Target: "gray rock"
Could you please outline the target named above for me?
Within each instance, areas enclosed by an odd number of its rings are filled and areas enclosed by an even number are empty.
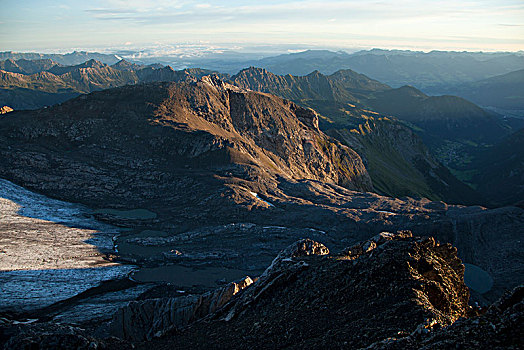
[[[180,330],[192,323],[215,312],[231,300],[239,292],[253,283],[253,280],[249,277],[245,277],[244,279],[231,283],[212,292],[206,293],[200,296],[196,295],[191,295],[174,298],[162,298],[139,301],[133,301],[115,313],[110,326],[110,331],[114,336],[133,341],[137,341],[150,340],[155,337],[159,337],[173,330]]]

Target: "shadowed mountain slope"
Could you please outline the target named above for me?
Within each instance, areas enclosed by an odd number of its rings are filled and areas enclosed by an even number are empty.
[[[433,141],[438,138],[447,138],[454,139],[475,137],[476,140],[493,141],[507,134],[507,127],[498,119],[472,103],[455,96],[428,96],[411,86],[406,86],[396,89],[349,70],[342,70],[328,76],[323,75],[318,72],[314,72],[306,76],[297,77],[289,76],[277,76],[266,70],[258,68],[250,68],[241,71],[231,78],[231,82],[238,86],[264,92],[269,92],[295,101],[306,100],[323,100],[354,104],[410,122],[423,129],[422,135],[425,139]]]
[[[366,241],[347,247],[340,253],[332,253],[324,244],[308,239],[300,239],[282,250],[258,278],[245,277],[206,293],[172,296],[166,291],[146,292],[138,300],[130,302],[115,313],[109,326],[97,324],[89,330],[54,322],[32,323],[16,322],[3,318],[5,348],[24,349],[37,343],[42,347],[52,347],[58,343],[64,349],[122,349],[218,348],[265,348],[315,349],[320,347],[386,349],[436,349],[489,347],[493,349],[518,349],[522,339],[523,301],[524,290],[521,286],[506,294],[487,310],[468,305],[470,294],[465,282],[464,266],[457,256],[457,249],[449,244],[440,243],[433,238],[413,237],[408,230],[395,234],[383,232]]]
[[[430,98],[421,92],[413,88],[392,89],[363,75],[348,70],[340,71],[328,76],[315,72],[303,77],[277,76],[265,70],[257,68],[249,68],[230,78],[233,83],[243,87],[278,94],[314,109],[323,116],[320,125],[321,129],[357,150],[365,161],[376,189],[381,193],[393,196],[422,196],[454,203],[472,204],[481,202],[480,196],[460,181],[435,159],[409,128],[388,115],[395,115],[415,123],[429,123],[425,119],[433,120],[444,129],[436,134],[447,133],[446,120],[465,117],[461,113],[449,108],[437,98]],[[486,115],[485,111],[466,101],[466,109],[473,118]],[[387,108],[377,108],[382,114],[364,108],[370,105],[377,107],[387,106]],[[440,115],[438,107],[444,108]]]
[[[305,76],[279,76],[259,68],[248,68],[230,78],[221,77],[242,88],[275,94],[307,107],[312,107],[333,123],[322,123],[321,128],[358,129],[360,115],[377,116],[370,109],[380,112],[383,116],[393,116],[406,122],[429,146],[431,153],[422,151],[416,159],[410,155],[399,163],[392,164],[398,155],[406,152],[412,155],[417,150],[408,150],[404,147],[385,140],[389,145],[381,160],[371,155],[373,151],[368,152],[367,159],[372,168],[396,169],[406,174],[389,176],[386,171],[372,171],[372,177],[380,193],[391,195],[412,195],[444,200],[453,203],[484,203],[473,191],[456,179],[453,175],[461,176],[461,180],[473,183],[469,165],[480,149],[499,140],[513,129],[511,125],[465,100],[454,96],[428,96],[413,87],[404,87],[395,89],[350,70],[341,70],[329,76],[322,75],[317,71]],[[27,75],[0,71],[0,104],[9,105],[16,110],[61,102],[78,94],[110,87],[156,81],[193,82],[212,72],[200,69],[174,70],[170,67],[136,67],[121,61],[119,69],[91,60],[80,65],[67,67],[55,66],[50,69],[59,75],[48,72]],[[389,138],[398,139],[395,135],[406,127],[389,117],[389,123],[383,123],[379,118],[373,123],[382,123],[382,128],[389,128]],[[454,175],[448,172],[438,161],[453,169]],[[413,180],[406,182],[401,178],[408,178],[410,173]],[[360,147],[362,157],[367,147]],[[349,138],[339,138],[343,142],[348,142]],[[342,133],[332,133],[338,138]],[[390,164],[381,165],[383,161]]]
[[[524,69],[520,70],[478,81],[469,83],[465,83],[460,85],[448,88],[445,93],[461,96],[482,106],[489,106],[509,110],[524,110]]]
[[[477,161],[477,166],[480,170],[474,180],[478,185],[480,190],[488,196],[491,200],[499,205],[508,205],[515,204],[524,205],[524,129],[521,129],[494,146],[482,155]]]
[[[268,172],[296,179],[307,178],[331,182],[354,189],[366,190],[371,189],[369,178],[359,156],[353,151],[329,139],[317,129],[316,113],[274,96],[242,91],[209,78],[196,83],[137,85],[81,97],[59,106],[34,112],[15,113],[13,118],[3,118],[1,125],[7,146],[12,142],[27,156],[23,149],[33,148],[34,152],[43,151],[45,146],[56,151],[50,156],[59,158],[39,164],[52,173],[53,162],[63,163],[69,169],[82,179],[83,187],[92,181],[106,183],[100,191],[114,198],[115,202],[126,203],[131,188],[142,188],[142,201],[151,199],[145,184],[156,185],[148,189],[158,194],[164,193],[163,185],[170,187],[168,180],[157,182],[157,177],[182,176],[189,177],[196,172],[197,178],[203,171],[212,174],[242,165],[262,176]],[[78,200],[81,189],[72,184],[68,191],[64,191],[65,183],[42,179],[34,178],[34,186],[39,182],[72,200]],[[127,181],[131,175],[124,169],[112,169],[121,162],[136,170],[137,181]],[[24,175],[6,166],[2,170],[4,176],[15,179]],[[95,155],[105,153],[103,146],[112,149],[111,159],[99,160]],[[94,203],[99,194],[87,192],[81,195],[85,201]],[[156,172],[148,173],[149,168],[165,169],[166,174]],[[12,148],[3,155],[14,161]],[[89,167],[74,170],[79,161]],[[87,169],[93,166],[101,170],[92,172]],[[133,200],[140,204],[141,199],[135,196]],[[150,154],[157,154],[158,158],[150,158]]]
[[[522,306],[522,287],[498,302],[484,315],[480,317],[481,311],[468,305],[469,291],[464,282],[464,267],[452,245],[439,243],[432,238],[412,237],[411,232],[403,231],[396,234],[384,232],[366,241],[345,249],[340,253],[334,254],[323,244],[310,240],[301,240],[282,250],[259,278],[254,281],[249,277],[202,296],[167,297],[133,302],[116,313],[112,322],[112,328],[119,337],[137,342],[148,340],[137,347],[144,348],[153,345],[158,348],[210,348],[215,344],[248,349],[255,347],[305,349],[324,347],[343,348],[363,348],[369,346],[374,349],[431,348],[446,348],[459,344],[469,346],[479,343],[498,349],[517,347],[520,339],[519,324],[523,317]],[[460,331],[465,332],[469,336],[460,336]]]
[[[320,129],[357,151],[362,158],[373,182],[375,190],[379,193],[395,197],[409,196],[414,197],[424,197],[436,200],[442,200],[449,203],[474,204],[482,202],[480,195],[456,178],[450,171],[434,158],[422,140],[410,129],[394,118],[384,116],[371,111],[363,110],[348,104],[332,102],[328,104],[324,101],[308,101],[307,105],[317,110],[321,110],[323,114],[320,120]]]
[[[102,209],[96,216],[118,225],[169,232],[168,237],[157,238],[159,255],[140,257],[121,249],[121,259],[134,262],[171,261],[170,250],[192,251],[198,248],[198,253],[189,258],[219,252],[221,267],[254,271],[268,263],[269,253],[301,237],[320,236],[337,249],[385,230],[410,229],[420,235],[436,235],[440,240],[457,244],[465,261],[485,269],[494,279],[493,288],[481,296],[488,299],[498,296],[502,288],[515,285],[515,277],[522,274],[521,252],[513,242],[524,222],[524,211],[518,207],[488,210],[484,208],[453,206],[424,199],[394,199],[363,191],[374,190],[361,157],[353,150],[330,138],[318,129],[317,113],[272,95],[243,90],[211,77],[204,77],[201,81],[180,83],[156,83],[129,86],[92,93],[56,106],[34,111],[14,111],[0,117],[0,176],[28,188],[50,196]],[[143,219],[127,219],[112,215],[111,210],[145,209],[156,214]],[[193,239],[170,241],[170,237],[185,232]],[[249,223],[251,229],[241,230],[240,223]]]

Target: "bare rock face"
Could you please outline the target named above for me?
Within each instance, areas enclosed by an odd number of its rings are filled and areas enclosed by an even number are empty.
[[[229,284],[212,292],[207,293],[200,296],[196,295],[183,296],[175,298],[162,298],[131,302],[129,305],[121,309],[114,315],[110,326],[112,334],[123,339],[134,341],[150,340],[154,337],[158,337],[163,335],[170,331],[182,329],[192,323],[213,313],[227,303],[238,293],[253,283],[253,281],[249,276],[243,279]]]
[[[251,348],[255,346],[265,348],[317,348],[322,346],[355,348],[364,347],[390,337],[406,336],[414,332],[424,333],[452,324],[460,318],[469,316],[474,311],[468,306],[469,292],[463,281],[464,268],[451,245],[438,243],[434,239],[413,237],[410,232],[401,232],[397,234],[383,233],[336,256],[327,255],[327,249],[317,242],[307,241],[298,242],[282,252],[259,280],[246,288],[213,314],[184,330],[157,340],[159,345],[201,348],[219,344],[224,347]]]
[[[88,349],[103,348],[121,349],[134,346],[139,349],[214,348],[219,344],[221,348],[281,348],[304,349],[317,348],[424,349],[473,348],[518,349],[523,339],[521,325],[524,318],[524,287],[520,286],[484,311],[468,306],[469,292],[463,281],[464,268],[453,246],[439,243],[432,238],[413,237],[410,231],[402,231],[394,234],[385,232],[343,250],[339,255],[330,255],[325,245],[311,240],[300,240],[282,251],[258,280],[254,281],[249,277],[200,296],[149,299],[131,303],[116,313],[111,326],[113,334],[125,339],[108,338],[103,340],[93,338],[78,328],[48,323],[2,326],[7,337],[6,348],[13,349],[40,348]]]
[[[357,190],[370,190],[372,186],[366,170],[358,154],[330,138],[318,130],[315,114],[283,99],[266,94],[244,91],[223,82],[216,77],[206,77],[202,80],[179,83],[156,83],[124,87],[83,96],[60,105],[37,111],[16,112],[9,118],[3,118],[0,126],[1,144],[0,159],[5,166],[0,169],[0,176],[49,195],[94,206],[118,207],[134,203],[140,207],[155,201],[161,208],[178,206],[195,208],[195,196],[201,200],[213,193],[218,193],[216,200],[223,203],[228,196],[224,192],[228,190],[224,183],[242,179],[242,188],[234,187],[240,196],[250,198],[249,191],[264,189],[277,183],[277,178],[321,180]]]
[[[481,316],[461,319],[448,327],[434,330],[433,332],[414,332],[408,336],[401,338],[390,338],[370,345],[368,349],[404,350],[419,349],[428,350],[433,349],[471,349],[478,348],[501,349],[520,349],[524,340],[524,333],[522,326],[524,319],[524,286],[522,285],[507,293],[500,300],[495,303]]]
[[[286,263],[290,258],[313,255],[329,255],[329,250],[322,244],[309,239],[302,239],[292,244],[281,252],[273,261],[273,262],[259,278],[246,277],[238,281],[232,282],[225,286],[199,296],[195,295],[182,296],[173,298],[156,298],[130,302],[127,306],[119,310],[113,317],[111,324],[111,334],[120,338],[132,341],[143,341],[162,336],[169,332],[182,330],[191,324],[206,317],[211,317],[224,306],[231,302],[237,294],[242,294],[242,300],[250,300],[254,292],[259,293],[261,288],[250,288],[248,293],[241,293],[254,283],[266,289],[272,284],[267,282],[273,280],[283,268],[288,269]],[[235,304],[242,305],[241,301]]]
[[[310,239],[302,239],[292,244],[285,249],[280,252],[274,260],[272,265],[284,259],[313,255],[329,255],[329,249],[321,243],[314,241]]]
[[[86,332],[79,328],[51,323],[43,323],[41,324],[32,324],[15,326],[8,331],[8,333],[3,335],[9,337],[3,348],[5,349],[20,350],[31,349],[48,350],[55,349],[74,350],[78,349],[81,350],[106,349],[108,348],[104,342],[92,337]],[[9,338],[10,333],[16,333]]]
[[[515,243],[524,225],[524,210],[520,208],[504,208],[489,210],[479,207],[466,208],[422,199],[385,197],[370,192],[373,188],[362,158],[350,148],[318,131],[316,113],[275,96],[234,87],[214,77],[177,83],[157,83],[128,86],[85,95],[59,105],[35,111],[14,111],[0,117],[0,177],[40,193],[63,200],[82,203],[95,209],[122,210],[144,210],[157,214],[153,219],[119,218],[98,210],[97,217],[121,226],[138,227],[167,232],[175,238],[180,233],[209,231],[209,239],[199,241],[199,247],[206,256],[216,250],[217,240],[232,259],[222,262],[224,267],[235,268],[234,264],[256,265],[257,271],[262,270],[279,250],[299,238],[319,239],[317,235],[299,233],[297,229],[325,234],[325,243],[335,250],[369,238],[378,232],[408,229],[418,235],[434,236],[441,241],[454,243],[466,263],[476,265],[489,273],[494,281],[492,290],[481,296],[489,301],[497,300],[504,288],[512,288],[524,274],[521,249]],[[220,228],[235,223],[251,223],[260,228],[247,233],[249,243],[264,249],[238,244],[237,231]],[[270,225],[282,227],[283,233],[274,233],[269,241],[262,242],[264,227]],[[191,242],[181,240],[174,249],[184,252],[194,250]],[[136,257],[121,250],[122,261],[136,261]],[[161,260],[170,251],[159,246]],[[217,227],[221,233],[214,233],[209,227]]]

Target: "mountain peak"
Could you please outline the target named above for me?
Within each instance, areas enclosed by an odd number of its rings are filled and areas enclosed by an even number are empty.
[[[110,66],[113,68],[119,70],[135,70],[135,71],[143,68],[143,66],[127,61],[124,59],[123,59],[118,62]]]
[[[316,70],[313,71],[306,76],[308,77],[317,77],[324,76],[320,71]]]
[[[79,68],[101,68],[106,66],[108,66],[103,63],[95,59],[91,59],[77,66]]]
[[[251,66],[250,67],[242,69],[242,70],[238,72],[236,76],[238,76],[244,74],[255,74],[261,76],[266,75],[270,75],[274,74],[263,68]]]

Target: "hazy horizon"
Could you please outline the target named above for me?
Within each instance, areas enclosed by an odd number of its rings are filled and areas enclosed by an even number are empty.
[[[355,1],[269,1],[259,4],[248,1],[210,1],[200,2],[153,0],[115,0],[83,2],[77,1],[34,0],[24,1],[4,0],[3,10],[10,15],[0,20],[0,51],[12,51],[69,52],[74,50],[97,51],[167,47],[191,48],[200,47],[204,50],[229,50],[245,52],[279,52],[321,49],[352,51],[375,48],[412,50],[425,52],[434,50],[451,51],[519,51],[524,49],[524,3],[515,0],[423,1],[410,0],[361,2]]]

